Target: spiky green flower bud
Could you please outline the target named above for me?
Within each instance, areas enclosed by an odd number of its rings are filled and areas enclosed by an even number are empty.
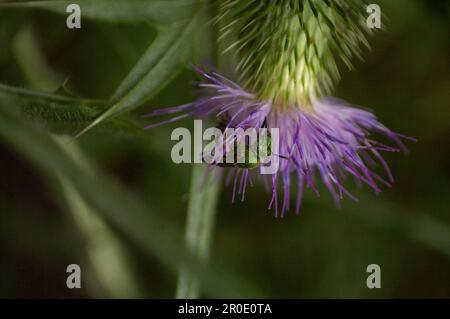
[[[246,89],[257,94],[260,98],[277,104],[282,108],[288,105],[298,105],[312,112],[310,100],[328,94],[339,77],[336,61],[338,57],[350,68],[352,56],[361,57],[360,52],[361,44],[368,46],[365,36],[367,29],[364,17],[365,7],[363,0],[223,0],[219,19],[223,19],[222,37],[230,35],[236,39],[226,50],[233,50],[240,56],[237,68]]]

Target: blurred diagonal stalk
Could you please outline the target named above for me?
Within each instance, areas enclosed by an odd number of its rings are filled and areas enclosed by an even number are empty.
[[[58,174],[58,178],[62,186],[63,192],[75,225],[83,238],[83,242],[92,272],[96,279],[100,289],[103,294],[110,298],[135,298],[140,296],[137,281],[127,259],[126,249],[120,240],[106,223],[99,217],[98,213],[87,204],[70,181],[61,174]],[[85,161],[83,155],[74,142],[68,143],[69,139],[61,136],[55,136],[55,138],[65,152],[85,171],[92,171],[87,161]]]
[[[89,284],[88,289],[97,288],[104,296],[112,298],[124,298],[139,297],[137,281],[134,277],[134,273],[127,262],[126,251],[122,243],[107,224],[100,218],[98,213],[86,203],[71,181],[60,173],[56,173],[57,177],[62,187],[63,193],[73,220],[78,232],[81,234],[83,241],[82,245],[88,259],[88,263],[92,271],[90,273],[95,277],[98,287]],[[78,101],[70,96],[60,96],[46,92],[56,89],[60,84],[61,80],[46,62],[43,52],[31,26],[27,25],[20,29],[15,39],[13,50],[24,74],[31,86],[42,91],[33,91],[1,85],[0,90],[27,97],[39,96],[44,99],[62,102]],[[92,172],[92,169],[75,143],[68,144],[69,138],[54,135],[55,139],[67,155],[73,159],[76,164],[85,171]]]
[[[194,165],[192,172],[189,200],[187,212],[185,235],[185,246],[188,251],[199,258],[199,260],[206,263],[209,258],[215,227],[217,215],[217,204],[221,186],[220,182],[214,180],[214,174],[208,174],[206,165]],[[193,274],[183,265],[182,265],[179,271],[177,291],[176,292],[176,298],[184,299],[189,298],[198,298],[201,292],[199,282],[199,278]]]
[[[203,287],[210,297],[221,298],[232,296],[262,296],[261,292],[245,278],[234,272],[225,271],[212,262],[207,268],[195,258],[179,247],[178,243],[182,241],[179,230],[169,221],[156,212],[149,204],[133,193],[127,190],[109,176],[104,174],[94,165],[89,161],[90,171],[84,171],[54,140],[50,138],[47,132],[25,120],[21,117],[18,108],[6,102],[0,96],[0,139],[13,147],[49,176],[54,177],[62,175],[69,180],[88,205],[97,211],[105,221],[116,227],[125,234],[148,254],[155,257],[168,269],[178,271],[180,264],[184,263],[193,272],[201,274]]]

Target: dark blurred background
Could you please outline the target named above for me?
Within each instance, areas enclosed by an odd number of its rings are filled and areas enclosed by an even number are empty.
[[[450,297],[450,48],[450,2],[443,0],[378,0],[386,17],[385,28],[370,39],[373,51],[365,52],[365,62],[355,62],[355,71],[342,70],[342,79],[334,95],[353,104],[372,108],[382,123],[396,131],[418,138],[418,143],[407,143],[411,154],[386,154],[397,182],[377,196],[366,188],[353,190],[361,200],[357,204],[345,199],[341,209],[336,208],[325,190],[318,199],[308,190],[300,216],[290,213],[278,219],[267,208],[269,196],[260,184],[249,190],[244,203],[231,204],[231,189],[224,187],[220,196],[219,215],[210,259],[223,270],[245,279],[258,295],[277,298],[320,297],[354,298],[365,297]],[[176,274],[130,238],[130,234],[97,216],[71,188],[37,168],[15,148],[0,139],[0,297],[76,298],[125,297],[172,298],[175,292]],[[70,30],[65,27],[66,16],[35,9],[0,9],[0,83],[41,91],[53,91],[62,83],[77,97],[107,100],[154,38],[155,29],[142,22],[114,23],[83,19],[81,30]],[[144,137],[134,138],[132,134],[111,134],[107,128],[95,130],[77,141],[78,151],[128,190],[149,203],[149,214],[158,214],[181,231],[184,227],[191,169],[190,165],[175,165],[170,160],[170,132],[175,125],[143,132]],[[187,63],[162,91],[133,114],[141,115],[157,107],[172,106],[191,101],[195,96],[191,86],[196,76]],[[75,115],[54,115],[38,102],[30,101],[23,113],[33,124],[55,133],[72,135],[87,123]],[[66,266],[72,263],[79,264],[83,270],[82,288],[70,290],[66,286]],[[368,289],[366,267],[370,264],[380,264],[382,275],[382,289]],[[215,50],[213,41],[204,41],[198,47],[206,57]],[[204,24],[198,33],[208,33],[209,24]],[[9,102],[8,94],[2,92],[0,98]],[[75,214],[80,207],[84,214]],[[182,123],[190,126],[190,119]],[[223,70],[233,67],[225,64]]]

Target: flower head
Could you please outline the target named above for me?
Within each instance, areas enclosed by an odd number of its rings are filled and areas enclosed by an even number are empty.
[[[278,128],[280,133],[279,139],[280,167],[279,171],[271,176],[272,195],[269,208],[274,207],[276,214],[281,210],[281,215],[290,209],[290,200],[291,184],[296,183],[296,195],[295,212],[300,211],[304,188],[311,188],[318,196],[317,180],[321,179],[338,205],[344,196],[357,200],[347,189],[344,184],[348,176],[352,176],[358,184],[366,184],[379,194],[381,184],[388,186],[394,181],[392,175],[380,152],[396,152],[405,148],[400,138],[409,138],[392,131],[380,123],[371,112],[350,106],[341,101],[329,99],[311,100],[312,111],[306,111],[300,105],[294,104],[281,108],[272,101],[261,100],[255,95],[244,90],[237,84],[215,72],[207,73],[198,68],[198,72],[207,80],[198,86],[213,92],[209,96],[205,96],[192,103],[171,108],[154,111],[150,116],[158,115],[177,114],[168,120],[148,126],[148,128],[175,121],[188,116],[203,118],[210,117],[226,117],[228,127],[246,129],[250,127],[257,128]],[[236,169],[233,185],[233,200],[237,192],[244,196],[247,183],[251,181],[250,169]],[[385,145],[370,138],[371,133],[380,133],[397,144],[398,148]],[[383,166],[387,176],[387,181],[371,169],[377,160]],[[283,194],[279,203],[279,193]]]
[[[199,85],[210,92],[195,102],[169,109],[155,111],[152,115],[180,114],[156,125],[174,121],[188,116],[201,117],[215,117],[226,119],[225,127],[242,128],[279,128],[278,154],[271,154],[280,158],[279,171],[271,175],[272,195],[269,207],[274,207],[276,214],[284,214],[290,207],[291,184],[297,184],[295,210],[299,213],[304,188],[310,188],[318,195],[317,181],[321,179],[338,205],[344,196],[357,200],[344,185],[348,176],[352,176],[358,184],[366,184],[378,194],[381,184],[388,186],[394,181],[388,166],[380,152],[395,152],[405,148],[401,140],[406,137],[392,131],[380,123],[371,112],[350,106],[344,102],[326,97],[339,78],[337,57],[351,68],[351,58],[361,56],[361,45],[368,46],[365,35],[369,33],[363,17],[364,10],[364,0],[246,0],[223,0],[217,22],[223,22],[221,38],[230,38],[231,44],[227,50],[234,50],[238,62],[236,68],[242,87],[216,72],[197,71],[207,80]],[[237,191],[244,196],[247,181],[251,181],[249,170],[240,168],[234,175],[233,199]],[[395,142],[396,148],[375,141],[371,136],[374,132]],[[387,176],[386,180],[372,170],[376,162],[383,166]],[[278,197],[281,192],[281,204]]]

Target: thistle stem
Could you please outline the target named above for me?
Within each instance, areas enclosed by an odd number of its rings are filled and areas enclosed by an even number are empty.
[[[190,253],[199,258],[200,261],[207,262],[209,258],[215,226],[217,212],[216,208],[218,200],[219,191],[221,186],[219,182],[213,180],[215,174],[209,174],[205,180],[207,165],[201,165],[194,165],[192,173],[185,231],[185,247]],[[199,278],[190,273],[186,267],[182,265],[179,272],[176,298],[181,299],[191,299],[198,298],[201,292]]]

